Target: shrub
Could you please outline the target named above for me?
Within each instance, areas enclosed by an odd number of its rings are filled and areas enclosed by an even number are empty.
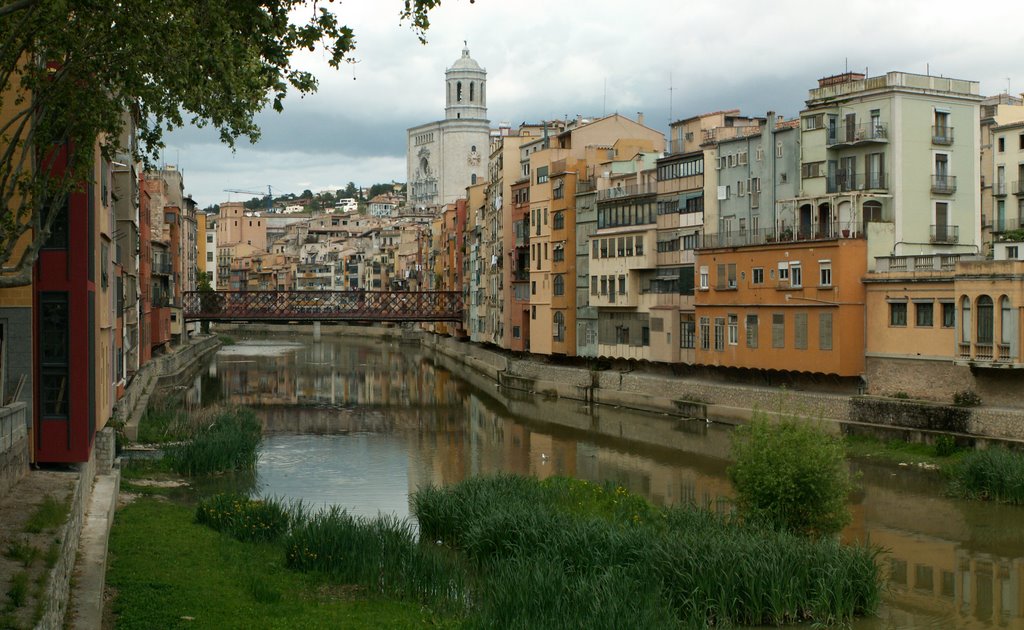
[[[260,500],[234,494],[219,494],[200,502],[196,510],[195,519],[197,523],[206,525],[217,531],[225,532],[241,541],[272,541],[280,539],[293,525],[303,519],[304,509],[300,502],[289,506],[276,499]]]
[[[754,420],[748,425],[737,429],[733,435],[732,454],[735,463],[727,470],[737,494],[737,506],[741,515],[749,521],[762,522],[797,534],[813,536],[828,536],[838,533],[851,519],[846,503],[853,486],[845,463],[845,451],[843,442],[804,420],[788,418],[774,424],[761,414],[755,414]]]
[[[971,407],[980,406],[982,403],[982,399],[977,393],[972,390],[961,390],[953,393],[953,401],[956,406],[967,407]]]
[[[955,466],[951,469],[951,489],[953,493],[967,498],[988,500],[1024,506],[1024,455],[998,447],[969,453]]]
[[[933,448],[935,455],[938,457],[948,457],[956,453],[959,449],[954,438],[948,435],[941,435],[936,438]]]

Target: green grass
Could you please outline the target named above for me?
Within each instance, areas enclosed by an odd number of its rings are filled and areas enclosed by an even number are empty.
[[[66,522],[70,506],[70,496],[62,501],[55,499],[52,495],[47,495],[29,518],[24,529],[28,533],[40,533],[44,531],[55,530]]]
[[[952,493],[967,498],[993,501],[1015,505],[1024,505],[1024,454],[997,447],[971,452],[949,470],[951,481],[950,488]]]
[[[11,560],[21,563],[23,567],[27,568],[31,566],[37,558],[41,557],[41,552],[39,548],[23,541],[16,541],[9,544],[4,553],[5,557]]]
[[[11,612],[25,605],[29,594],[29,574],[25,571],[21,571],[13,576],[7,592],[8,601],[5,610]]]
[[[110,609],[118,629],[153,628],[419,628],[439,621],[416,605],[361,596],[359,590],[325,580],[323,575],[298,573],[286,570],[280,546],[263,543],[243,543],[194,522],[192,509],[154,498],[141,498],[118,511],[110,538],[110,561],[106,580],[117,594]]]

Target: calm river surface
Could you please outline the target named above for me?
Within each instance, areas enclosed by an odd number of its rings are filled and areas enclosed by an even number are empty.
[[[274,337],[242,340],[219,351],[195,379],[189,394],[200,405],[223,400],[256,407],[264,422],[266,434],[258,470],[258,493],[301,499],[312,505],[337,504],[356,514],[409,516],[408,495],[423,484],[452,484],[471,476],[505,471],[539,476],[567,475],[598,482],[612,481],[661,505],[690,500],[723,510],[732,491],[725,476],[729,447],[729,427],[604,407],[589,409],[578,403],[499,391],[494,384],[414,345],[348,338]],[[1024,628],[1024,509],[959,501],[943,496],[944,483],[935,473],[860,462],[861,489],[851,506],[855,519],[844,535],[847,540],[869,540],[891,550],[883,557],[890,576],[885,603],[877,618],[858,621],[856,628]]]

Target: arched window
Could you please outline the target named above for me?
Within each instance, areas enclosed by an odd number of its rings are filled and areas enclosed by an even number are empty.
[[[971,339],[971,306],[969,297],[963,296],[961,302],[961,341],[964,343],[969,343]]]
[[[473,103],[475,96],[475,83],[471,82],[470,84],[469,97],[469,101]]]
[[[978,297],[977,304],[977,344],[985,344],[989,345],[993,343],[993,301],[991,297],[985,295]]]
[[[564,278],[563,274],[555,274],[553,281],[553,295],[558,296],[564,295],[565,288],[564,285]]]
[[[1000,339],[1002,344],[1011,345],[1015,334],[1016,327],[1009,298],[1005,295],[1000,298],[1001,332]]]
[[[882,203],[876,200],[868,200],[863,205],[863,223],[882,222]]]
[[[477,182],[477,176],[474,172],[474,174],[471,174],[471,185],[475,185]]]
[[[553,338],[557,341],[564,341],[564,314],[560,311],[555,311],[553,318]]]
[[[461,81],[456,83],[456,98],[457,102],[462,102],[462,85]]]

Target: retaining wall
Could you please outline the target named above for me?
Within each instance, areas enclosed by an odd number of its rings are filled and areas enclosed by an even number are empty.
[[[4,496],[9,490],[28,470],[29,446],[28,442],[27,421],[28,407],[23,401],[0,407],[0,497]]]

